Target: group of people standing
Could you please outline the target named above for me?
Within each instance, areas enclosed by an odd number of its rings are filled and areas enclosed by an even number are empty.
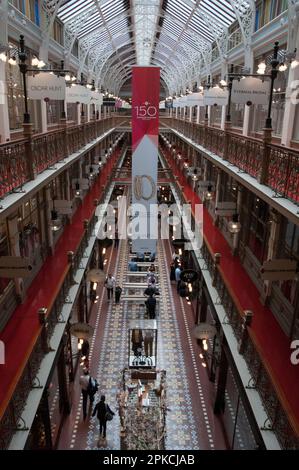
[[[173,256],[173,261],[170,266],[170,279],[171,283],[176,283],[177,289],[177,293],[182,297],[186,297],[187,293],[187,284],[183,281],[181,279],[181,274],[183,270],[182,265],[179,258],[175,252]]]

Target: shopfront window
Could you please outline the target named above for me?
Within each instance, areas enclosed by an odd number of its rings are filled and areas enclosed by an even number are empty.
[[[1,223],[0,221],[0,257],[9,255],[9,247],[8,243],[7,232],[6,221],[2,221]],[[0,277],[0,296],[2,295],[5,289],[8,285],[10,281],[10,279],[5,279],[7,278]]]
[[[282,230],[282,242],[281,249],[279,254],[279,258],[286,259],[293,259],[299,262],[299,227],[289,221],[285,220]],[[278,286],[285,297],[294,308],[296,299],[297,281],[293,280],[288,280],[286,281],[281,281],[277,282]]]
[[[249,226],[249,238],[248,245],[250,249],[254,255],[259,261],[261,264],[265,260],[267,255],[268,235],[268,231],[269,209],[267,204],[259,199],[259,198],[252,195]]]
[[[23,257],[28,257],[32,261],[36,260],[39,256],[40,240],[40,230],[38,218],[38,209],[36,196],[22,205],[19,210],[18,221],[20,256]]]

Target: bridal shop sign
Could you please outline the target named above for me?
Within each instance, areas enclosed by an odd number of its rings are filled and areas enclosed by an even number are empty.
[[[28,97],[33,100],[41,100],[45,99],[58,100],[64,100],[66,92],[66,86],[65,81],[63,77],[58,77],[50,73],[41,73],[34,76],[29,76],[27,82],[28,93]]]
[[[247,77],[242,79],[233,81],[232,92],[231,99],[233,103],[252,105],[250,104],[261,105],[267,105],[269,100],[270,90],[270,82],[253,77]]]

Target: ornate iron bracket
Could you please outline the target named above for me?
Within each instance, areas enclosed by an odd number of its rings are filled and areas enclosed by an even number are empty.
[[[253,377],[251,377],[248,382],[248,384],[244,387],[247,389],[256,389],[256,382],[255,382]]]
[[[17,425],[16,431],[28,431],[29,429],[26,425],[26,424],[23,418],[21,417],[20,417],[18,422]],[[23,423],[20,423],[21,422]]]
[[[264,423],[264,424],[261,428],[261,430],[266,431],[272,431],[274,430],[273,425],[272,423],[271,425],[271,422],[269,418],[267,418]]]
[[[40,381],[38,377],[39,376],[35,376],[32,381],[32,388],[35,389],[42,389],[43,387],[40,383]],[[37,381],[37,385],[36,383]]]

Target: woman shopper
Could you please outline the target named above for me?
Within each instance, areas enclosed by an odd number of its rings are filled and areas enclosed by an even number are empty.
[[[99,437],[102,438],[100,437],[106,438],[106,429],[107,419],[108,421],[112,419],[115,413],[110,409],[109,405],[105,403],[105,395],[101,395],[101,399],[100,400],[96,405],[93,412],[92,416],[93,416],[97,415],[98,421],[99,419],[100,430]]]

